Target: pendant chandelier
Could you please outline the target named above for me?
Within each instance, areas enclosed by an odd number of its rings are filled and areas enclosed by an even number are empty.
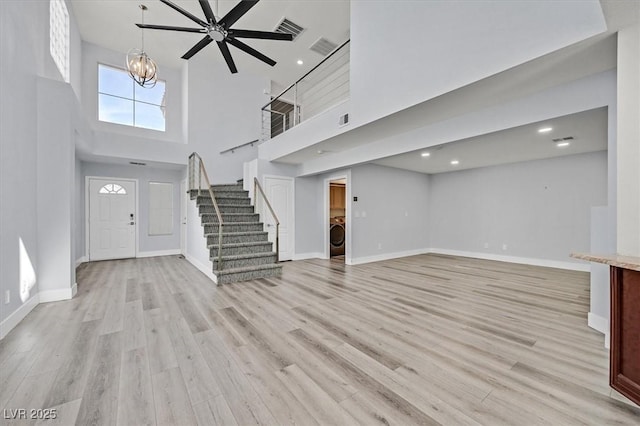
[[[132,79],[141,87],[150,88],[154,87],[157,81],[157,64],[148,56],[144,50],[144,29],[141,29],[141,34],[142,44],[141,49],[134,48],[129,51],[126,58],[126,67]],[[139,5],[142,12],[142,21],[144,24],[144,13],[147,9],[146,5]]]

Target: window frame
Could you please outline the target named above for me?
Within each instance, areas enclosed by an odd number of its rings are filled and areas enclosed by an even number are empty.
[[[130,78],[128,71],[121,67],[101,62],[97,62],[96,97],[96,102],[97,106],[96,110],[97,120],[102,123],[106,123],[109,125],[115,125],[124,126],[130,128],[140,129],[144,131],[151,131],[167,133],[167,104],[166,99],[167,85],[167,81],[159,78],[156,82],[164,84],[163,104],[157,104],[136,99],[136,84],[134,80]],[[130,102],[132,106],[132,124],[121,123],[100,119],[100,95],[108,96],[120,100]],[[100,91],[100,72],[101,66],[124,74],[131,81],[132,87],[132,98]],[[164,128],[160,129],[145,127],[136,124],[136,104],[142,104],[147,106],[158,107],[162,110]]]

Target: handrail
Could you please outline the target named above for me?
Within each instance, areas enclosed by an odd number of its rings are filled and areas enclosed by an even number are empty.
[[[336,53],[351,41],[348,39],[336,48],[330,53],[319,63],[301,77],[296,81],[290,85],[271,100],[261,108],[263,110],[289,90],[295,86],[310,74],[332,57]]]
[[[276,229],[276,239],[275,243],[276,247],[275,249],[276,255],[276,262],[279,262],[279,225],[280,223],[278,218],[263,190],[263,189],[256,177],[254,177],[254,205],[256,204],[257,198],[257,190],[259,190],[263,198],[275,221]]]
[[[215,210],[218,220],[218,259],[217,270],[223,270],[222,255],[222,241],[223,227],[224,223],[217,202],[213,193],[209,179],[201,157],[194,151],[189,157],[189,182],[190,190],[194,188],[195,184],[194,180],[195,176],[193,176],[195,166],[194,162],[197,157],[199,163],[198,176],[198,197],[201,193],[202,175],[204,175],[205,182]]]
[[[259,142],[259,139],[258,139],[248,142],[244,143],[231,148],[225,150],[220,152],[220,154],[224,154],[228,152],[232,152],[232,154],[235,150],[246,146],[249,145],[253,146],[255,144]]]

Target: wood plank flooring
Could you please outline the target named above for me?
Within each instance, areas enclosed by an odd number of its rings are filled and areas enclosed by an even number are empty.
[[[346,266],[336,261],[312,260],[285,263],[282,277],[216,286],[180,256],[97,262],[83,265],[78,272],[78,295],[71,301],[41,304],[0,343],[0,408],[4,409],[0,424],[125,425],[374,425],[429,425],[640,424],[640,409],[608,387],[608,352],[602,347],[603,337],[585,325],[589,302],[589,274],[449,256],[423,255],[357,266]],[[57,421],[13,420],[5,418],[12,409],[56,408]]]

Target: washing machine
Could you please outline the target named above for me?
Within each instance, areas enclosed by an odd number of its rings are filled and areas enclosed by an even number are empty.
[[[345,254],[345,248],[346,232],[344,223],[330,223],[330,256],[339,256]]]

